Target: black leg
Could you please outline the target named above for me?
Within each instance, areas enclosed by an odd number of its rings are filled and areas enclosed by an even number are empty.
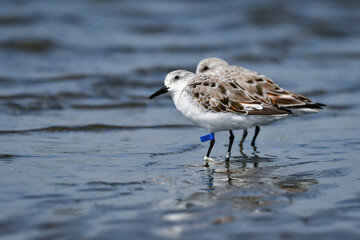
[[[248,132],[247,129],[244,129],[243,131],[243,135],[241,140],[239,144],[239,145],[242,149],[242,145],[244,141],[247,136]]]
[[[251,143],[251,146],[255,147],[255,142],[257,137],[260,130],[260,128],[261,127],[257,126],[255,128],[255,133]]]
[[[207,153],[205,158],[209,158],[211,151],[215,143],[215,135],[214,136],[214,140],[213,138],[210,142],[210,145]]]
[[[226,160],[227,162],[230,158],[232,145],[234,140],[234,135],[232,131],[230,129],[229,134],[230,132],[229,142],[228,151],[226,157],[225,161]]]

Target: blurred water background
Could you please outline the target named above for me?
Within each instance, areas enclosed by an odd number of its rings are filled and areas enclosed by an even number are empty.
[[[234,1],[102,0],[0,0],[0,239],[327,239],[360,239],[360,141],[359,137],[360,93],[360,2],[355,0],[273,1],[258,0]],[[236,145],[229,165],[224,163],[228,133],[218,133],[213,153],[216,162],[204,164],[203,159],[209,142],[200,144],[199,139],[207,131],[193,126],[177,112],[169,96],[163,96],[151,101],[147,97],[162,86],[165,75],[174,69],[186,69],[194,72],[198,62],[205,57],[218,57],[268,75],[282,86],[328,105],[321,113],[287,120],[262,128],[255,152],[247,139],[242,153]],[[236,142],[243,132],[237,131]]]

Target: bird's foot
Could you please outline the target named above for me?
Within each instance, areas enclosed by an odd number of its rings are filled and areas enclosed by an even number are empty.
[[[209,161],[214,162],[215,160],[207,156],[205,156],[204,159],[204,161]]]
[[[225,161],[229,161],[231,154],[228,152],[225,157]]]

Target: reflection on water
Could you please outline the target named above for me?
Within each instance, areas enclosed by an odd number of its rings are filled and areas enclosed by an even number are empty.
[[[268,157],[264,156],[264,157],[259,156],[260,152],[252,152],[253,156],[249,157],[241,151],[241,156],[234,157],[234,160],[228,161],[223,161],[219,159],[215,162],[209,161],[204,161],[202,181],[207,188],[203,189],[207,192],[215,192],[216,195],[223,190],[242,191],[245,189],[251,189],[251,194],[255,191],[261,190],[262,187],[266,191],[272,188],[279,188],[278,194],[286,194],[290,192],[306,192],[308,186],[317,184],[317,179],[301,176],[286,176],[282,177],[274,175],[275,170],[284,166],[270,165],[271,166],[262,163],[276,162],[276,156]],[[255,200],[266,197],[267,196],[256,196]],[[192,166],[195,167],[202,167],[200,166]]]
[[[351,0],[341,1],[209,1],[81,0],[47,1],[3,0],[0,11],[0,239],[130,239],[229,239],[296,239],[359,239],[360,201],[359,166],[359,119],[360,93],[359,2]],[[175,69],[195,70],[195,66],[202,58],[219,57],[270,76],[282,86],[327,104],[327,108],[319,114],[289,119],[262,128],[255,148],[246,140],[241,150],[233,147],[231,161],[224,161],[228,134],[217,133],[217,141],[213,150],[214,161],[202,161],[208,145],[199,143],[199,136],[206,134],[204,130],[193,126],[176,111],[168,95],[150,102],[148,96],[161,86],[165,75]],[[242,130],[235,133],[236,142],[240,141]]]
[[[268,163],[276,163],[278,159],[276,156],[262,156],[259,151],[252,152],[250,157],[241,151],[241,154],[230,161],[224,162],[222,158],[217,158],[212,161],[205,161],[203,165],[189,165],[185,167],[199,169],[200,177],[203,186],[200,191],[195,192],[180,201],[178,205],[179,209],[175,211],[165,212],[162,219],[172,225],[158,231],[159,236],[174,237],[179,237],[185,232],[207,228],[207,224],[201,223],[205,219],[212,225],[217,226],[231,222],[242,221],[244,214],[250,218],[254,218],[251,214],[267,216],[270,212],[276,213],[280,208],[284,208],[298,199],[309,197],[312,193],[306,194],[309,187],[318,184],[315,175],[299,176],[283,176],[276,174],[276,170],[286,166],[274,165],[268,165]]]

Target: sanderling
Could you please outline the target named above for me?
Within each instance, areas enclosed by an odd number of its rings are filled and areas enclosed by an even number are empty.
[[[268,77],[248,69],[238,66],[230,65],[224,60],[217,58],[208,58],[201,61],[200,62],[197,67],[196,74],[203,74],[220,76],[224,78],[230,78],[243,88],[247,93],[265,103],[272,105],[277,108],[282,109],[287,109],[296,115],[305,113],[318,112],[324,104],[315,102],[299,94],[288,91],[282,88]],[[260,126],[256,126],[254,136],[250,144],[255,148],[255,140],[260,130]],[[243,135],[239,145],[241,146],[247,135],[247,129],[244,129]]]
[[[208,130],[214,137],[214,133],[220,131],[229,131],[230,135],[228,150],[226,156],[227,161],[230,157],[232,144],[234,139],[233,130],[242,129],[246,129],[255,126],[268,124],[272,122],[286,117],[291,111],[280,109],[270,104],[263,102],[249,94],[245,89],[232,79],[228,79],[213,75],[197,75],[191,72],[184,70],[176,70],[168,74],[165,78],[163,87],[149,97],[151,99],[159,95],[169,92],[177,109],[188,119],[195,124]],[[204,159],[209,159],[212,148],[215,142],[215,138],[212,138],[208,151]]]

